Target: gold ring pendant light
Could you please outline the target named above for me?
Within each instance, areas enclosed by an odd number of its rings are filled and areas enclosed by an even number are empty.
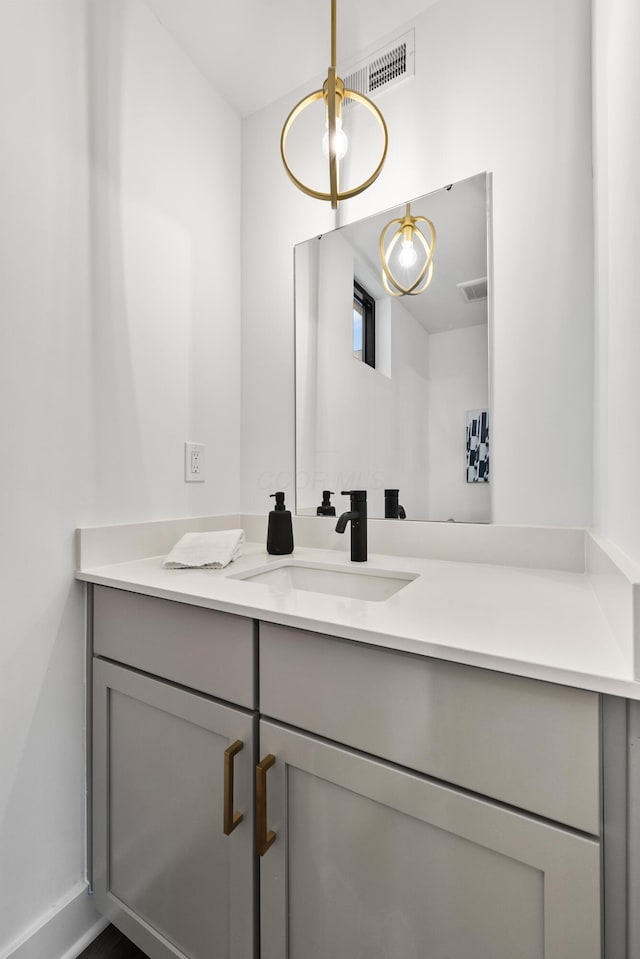
[[[436,233],[433,223],[424,216],[411,216],[410,206],[408,202],[405,216],[391,220],[382,230],[379,241],[379,254],[382,267],[382,278],[385,289],[391,296],[418,295],[426,291],[433,277],[433,260],[436,244]],[[423,248],[426,258],[414,281],[406,286],[394,274],[391,268],[391,258],[395,248],[401,239],[403,250],[415,250],[414,243],[417,239]],[[430,237],[429,242],[417,225],[420,221],[426,224]],[[385,249],[386,234],[394,225],[398,226]],[[412,254],[412,258],[417,262],[417,256]]]
[[[379,176],[386,158],[388,146],[388,133],[385,121],[381,113],[371,100],[356,91],[345,89],[343,81],[336,73],[336,0],[331,0],[331,64],[328,71],[328,76],[321,90],[317,90],[304,98],[293,108],[283,127],[280,144],[282,161],[289,177],[297,188],[310,197],[324,201],[331,201],[332,209],[336,209],[340,201],[351,198],[365,191]],[[378,122],[383,135],[383,150],[379,163],[371,175],[361,184],[355,187],[341,192],[339,182],[339,159],[336,142],[337,125],[342,115],[342,104],[345,97],[358,103],[368,109]],[[302,182],[292,171],[287,160],[286,143],[289,132],[295,121],[306,108],[321,99],[325,101],[327,112],[329,173],[330,192],[324,192],[313,189]]]

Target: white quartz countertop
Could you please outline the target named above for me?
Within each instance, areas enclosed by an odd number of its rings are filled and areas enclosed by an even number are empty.
[[[634,680],[631,657],[622,653],[587,574],[373,554],[365,564],[351,564],[347,555],[333,550],[297,548],[290,557],[269,557],[263,545],[247,544],[242,557],[224,570],[168,570],[163,567],[164,555],[79,571],[76,577],[88,582],[228,612],[380,646],[640,700],[640,684]],[[269,585],[233,579],[240,573],[268,565],[280,565],[284,558],[348,569],[393,570],[418,575],[415,580],[381,603],[298,590],[279,589]]]

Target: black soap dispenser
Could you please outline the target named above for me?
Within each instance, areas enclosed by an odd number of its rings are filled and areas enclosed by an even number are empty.
[[[331,503],[330,498],[333,492],[328,490],[323,490],[323,500],[321,505],[317,507],[316,515],[321,516],[336,516],[336,512],[335,508]]]
[[[274,555],[284,555],[292,553],[294,546],[291,512],[285,508],[285,493],[280,491],[270,495],[276,500],[275,508],[269,513],[267,543],[267,553]]]

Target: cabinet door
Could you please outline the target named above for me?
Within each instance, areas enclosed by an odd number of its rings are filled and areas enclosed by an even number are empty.
[[[276,756],[267,774],[267,829],[277,835],[261,859],[261,959],[600,959],[600,859],[599,842],[390,765],[270,723],[260,721],[260,754]]]
[[[97,907],[152,959],[254,959],[253,779],[254,719],[250,714],[99,659],[94,662],[94,892]],[[243,818],[228,835],[224,830],[224,811],[228,820],[240,812]],[[237,739],[244,745],[233,757],[224,754]],[[233,803],[227,801],[233,784]]]

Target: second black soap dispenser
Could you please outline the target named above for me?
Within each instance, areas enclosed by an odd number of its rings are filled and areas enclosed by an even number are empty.
[[[285,494],[282,490],[271,495],[276,501],[275,507],[269,514],[267,540],[267,553],[274,555],[284,555],[292,553],[294,546],[291,512],[286,509],[284,500]]]
[[[322,504],[316,508],[316,515],[321,516],[336,516],[336,512],[335,508],[331,503],[330,498],[333,492],[328,490],[324,490]]]

